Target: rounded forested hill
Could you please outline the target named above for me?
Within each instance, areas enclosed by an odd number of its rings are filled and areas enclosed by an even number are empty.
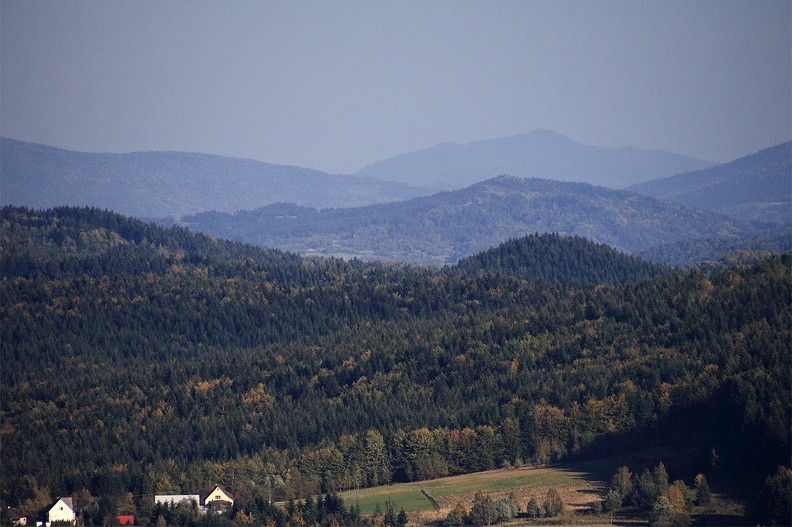
[[[653,277],[663,273],[667,268],[622,253],[606,245],[597,244],[579,236],[562,236],[558,234],[534,234],[511,240],[488,250],[460,261],[458,267],[470,272],[481,271],[508,275],[526,279],[537,279],[557,283],[575,283],[596,284],[600,283],[623,284]]]

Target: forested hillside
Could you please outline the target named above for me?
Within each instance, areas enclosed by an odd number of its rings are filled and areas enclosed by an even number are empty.
[[[764,258],[774,253],[779,254],[792,251],[792,232],[770,236],[763,236],[752,238],[704,238],[685,240],[659,245],[637,253],[639,257],[654,262],[680,267],[694,266],[699,267],[727,266],[734,262],[743,262]]]
[[[690,238],[752,236],[762,232],[752,226],[705,211],[633,193],[584,184],[501,176],[463,189],[405,201],[354,208],[318,210],[290,205],[278,204],[255,210],[233,213],[203,213],[183,218],[191,228],[204,233],[307,255],[342,256],[425,264],[451,264],[511,239],[534,233],[554,233],[579,236],[629,252],[644,250],[657,245]]]
[[[687,453],[687,471],[738,482],[752,493],[779,464],[789,464],[790,381],[788,373],[792,319],[792,256],[771,256],[751,266],[723,269],[712,274],[663,272],[578,240],[539,237],[556,270],[564,260],[570,261],[568,277],[529,272],[507,273],[486,263],[472,271],[457,267],[435,270],[327,259],[308,259],[197,235],[180,228],[164,229],[93,209],[32,210],[8,207],[2,209],[0,249],[3,382],[0,386],[0,495],[9,502],[34,510],[45,495],[100,496],[104,512],[117,510],[130,492],[139,516],[150,516],[154,492],[193,493],[221,482],[243,500],[300,497],[313,493],[468,472],[522,462],[541,462],[665,444]],[[589,263],[612,267],[613,281],[574,268]],[[501,258],[518,249],[506,245]]]
[[[457,267],[472,272],[500,273],[532,280],[540,280],[551,283],[607,284],[624,284],[656,276],[668,270],[662,266],[620,253],[611,247],[594,243],[581,237],[563,237],[557,234],[535,234],[508,241],[498,246],[473,256],[460,260]]]

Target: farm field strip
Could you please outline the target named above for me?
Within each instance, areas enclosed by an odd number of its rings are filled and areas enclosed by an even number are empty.
[[[535,489],[544,491],[550,487],[590,487],[599,485],[611,475],[619,465],[618,460],[605,460],[593,462],[572,464],[554,467],[507,469],[496,470],[416,482],[396,484],[344,492],[340,494],[346,503],[358,505],[364,514],[372,513],[377,505],[384,511],[386,500],[392,500],[396,509],[404,508],[406,512],[416,512],[432,510],[433,505],[420,489],[425,489],[444,508],[450,506],[457,500],[469,500],[475,492],[499,494],[518,491],[522,494]]]

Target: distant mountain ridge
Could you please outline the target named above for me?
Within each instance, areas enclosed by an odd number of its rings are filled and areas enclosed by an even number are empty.
[[[399,155],[371,164],[358,171],[355,175],[400,182],[418,187],[425,186],[439,190],[457,189],[501,175],[579,182],[616,188],[713,166],[715,163],[662,151],[631,148],[607,148],[582,144],[556,132],[548,130],[536,130],[531,132],[508,137],[478,141],[464,144],[446,143]]]
[[[705,237],[735,237],[753,235],[752,228],[746,224],[711,213],[633,193],[584,184],[502,176],[456,191],[451,191],[401,202],[346,209],[318,210],[282,204],[232,214],[204,213],[183,218],[187,225],[196,230],[222,237],[309,255],[326,255],[430,264],[450,264],[510,239],[534,233],[555,233],[582,237],[630,253],[678,240]]]
[[[792,226],[792,142],[786,142],[724,164],[698,171],[680,174],[631,186],[627,189],[654,197],[665,199],[745,220],[765,221]]]
[[[174,218],[211,210],[230,212],[253,209],[279,202],[288,202],[313,208],[352,207],[403,200],[430,194],[439,189],[456,189],[503,174],[567,181],[578,181],[615,187],[709,166],[707,162],[665,152],[630,148],[602,148],[581,144],[555,132],[540,130],[511,137],[474,142],[465,145],[444,144],[378,162],[352,175],[334,175],[316,170],[206,154],[175,152],[92,153],[71,151],[7,138],[0,138],[0,203],[45,208],[60,206],[95,206],[146,219]]]
[[[419,195],[419,191],[403,184],[329,174],[315,170],[205,154],[173,152],[141,152],[122,154],[90,153],[77,152],[0,137],[0,199],[2,203],[42,208],[69,205],[102,207],[124,214],[145,218],[175,217],[207,210],[233,211],[255,208],[281,201],[293,201],[307,206],[324,207],[344,207],[405,199]]]

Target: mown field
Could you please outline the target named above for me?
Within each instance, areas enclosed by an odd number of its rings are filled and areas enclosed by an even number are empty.
[[[632,455],[627,458],[616,458],[543,467],[528,466],[517,468],[495,470],[426,481],[388,485],[340,493],[345,503],[358,505],[364,514],[372,514],[377,508],[384,513],[388,499],[392,501],[396,511],[402,508],[409,513],[410,525],[431,525],[446,518],[450,510],[459,502],[469,510],[476,492],[482,492],[496,498],[510,494],[514,495],[522,511],[532,495],[541,500],[552,486],[561,495],[565,508],[562,524],[595,526],[616,524],[626,526],[644,526],[648,524],[647,514],[631,506],[612,515],[606,513],[591,515],[591,506],[601,499],[617,467],[627,464],[636,467],[651,465],[656,457],[656,451],[654,455],[645,453]],[[691,510],[694,520],[707,525],[743,525],[744,506],[732,496],[713,493],[713,503]],[[518,518],[504,525],[513,526],[536,522]],[[559,519],[552,519],[537,522],[543,524],[558,524]]]
[[[450,509],[460,502],[469,508],[475,493],[480,491],[496,497],[513,493],[522,509],[532,495],[541,499],[550,487],[554,487],[560,492],[568,510],[572,511],[588,509],[594,501],[599,499],[603,487],[623,460],[610,459],[590,462],[585,462],[549,467],[527,467],[496,470],[443,478],[428,481],[397,484],[345,492],[341,494],[346,504],[358,504],[364,514],[371,514],[377,507],[384,512],[387,500],[393,501],[396,510],[403,508],[413,518],[429,521],[445,517]]]

